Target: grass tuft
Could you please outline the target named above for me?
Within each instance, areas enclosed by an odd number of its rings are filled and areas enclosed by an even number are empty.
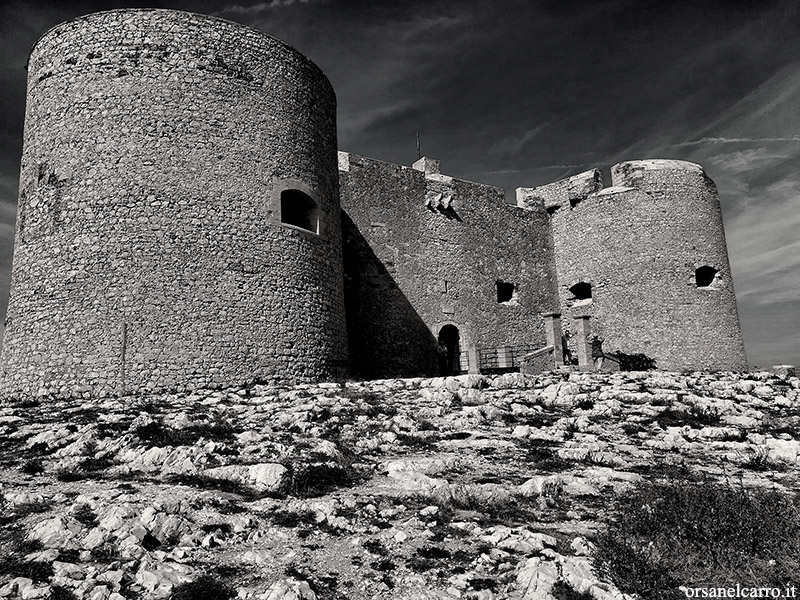
[[[555,583],[550,592],[550,594],[554,600],[593,600],[594,596],[586,591],[582,593],[577,591],[567,582],[563,580],[560,580]]]
[[[673,480],[665,483],[641,483],[617,500],[609,528],[597,538],[596,562],[599,572],[612,580],[622,592],[638,593],[643,600],[660,600],[684,597],[677,586],[728,587],[737,583],[754,587],[767,586],[780,587],[800,583],[800,549],[796,542],[800,537],[800,503],[797,498],[769,490],[751,490],[708,481],[695,483]]]
[[[235,590],[219,578],[206,574],[200,576],[193,581],[180,584],[174,588],[171,598],[171,600],[232,600],[236,595]]]

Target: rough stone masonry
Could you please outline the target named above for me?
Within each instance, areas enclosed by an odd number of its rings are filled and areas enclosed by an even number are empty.
[[[633,161],[613,166],[612,187],[604,189],[598,170],[539,188],[519,188],[517,206],[506,205],[502,189],[441,175],[438,162],[425,158],[410,168],[340,152],[337,160],[334,90],[323,73],[303,55],[260,31],[216,18],[171,10],[131,9],[92,14],[55,26],[34,45],[28,65],[28,92],[12,282],[1,365],[0,391],[7,396],[89,397],[270,382],[285,383],[324,380],[350,373],[364,377],[438,374],[437,344],[443,342],[448,372],[475,370],[475,353],[547,346],[543,314],[564,313],[563,322],[588,313],[607,350],[647,354],[665,369],[742,370],[746,366],[716,189],[698,165],[676,161]]]

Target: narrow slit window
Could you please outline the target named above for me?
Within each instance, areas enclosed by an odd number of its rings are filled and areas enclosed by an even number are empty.
[[[592,287],[590,283],[584,282],[579,282],[569,288],[570,293],[573,295],[576,300],[586,300],[592,298]]]
[[[496,281],[497,295],[497,303],[505,303],[510,302],[514,299],[515,291],[515,287],[513,283],[509,283],[501,281]]]
[[[710,266],[701,266],[695,270],[695,279],[697,287],[709,287],[713,282],[718,272],[716,269]]]
[[[281,190],[281,222],[285,224],[297,227],[311,232],[317,234],[319,233],[319,209],[316,202],[308,195],[300,190],[293,189]]]

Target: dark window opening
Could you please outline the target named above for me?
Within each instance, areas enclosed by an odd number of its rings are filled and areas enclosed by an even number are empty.
[[[697,287],[709,287],[713,282],[718,271],[712,267],[708,266],[701,266],[695,270],[695,279]]]
[[[592,299],[592,287],[590,283],[584,282],[579,282],[569,288],[570,293],[572,293],[575,299],[580,300]]]
[[[514,284],[500,281],[496,281],[497,291],[497,302],[499,303],[510,302],[514,297],[514,292],[515,288]]]
[[[461,369],[460,356],[461,358],[460,343],[460,336],[458,328],[456,326],[448,324],[443,326],[439,331],[437,352],[440,375],[444,376],[451,375],[456,375],[460,373]]]
[[[319,233],[319,210],[315,201],[310,196],[299,190],[291,189],[281,191],[281,222],[285,224],[301,228],[314,233]]]

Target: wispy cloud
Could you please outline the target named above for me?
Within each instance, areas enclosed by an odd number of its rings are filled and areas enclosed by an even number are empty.
[[[754,204],[729,221],[726,225],[731,265],[736,277],[737,296],[742,299],[751,299],[761,305],[778,303],[800,297],[800,283],[795,274],[800,271],[800,240],[797,235],[796,215],[800,212],[800,181],[780,181],[768,187],[761,192],[770,201]]]
[[[740,172],[758,168],[763,168],[766,164],[783,161],[792,158],[790,154],[769,152],[766,148],[760,147],[756,148],[713,155],[708,158],[709,164],[718,166],[721,168]]]
[[[542,170],[548,170],[581,169],[593,166],[587,163],[581,164],[560,164],[539,166],[531,169],[535,171]]]
[[[737,138],[715,137],[705,137],[701,139],[675,143],[665,146],[660,148],[675,148],[697,146],[716,144],[731,144],[754,143],[783,142],[800,142],[800,136],[792,136],[790,137],[774,137],[752,138]]]
[[[492,147],[493,152],[502,156],[521,154],[540,134],[550,123],[547,121],[529,128],[520,134],[498,141]]]
[[[311,2],[311,0],[272,0],[269,2],[261,2],[248,6],[236,4],[236,5],[227,6],[220,10],[213,13],[218,16],[226,14],[247,15],[256,15],[263,12],[279,8],[290,6],[296,3],[300,3],[305,4]]]

